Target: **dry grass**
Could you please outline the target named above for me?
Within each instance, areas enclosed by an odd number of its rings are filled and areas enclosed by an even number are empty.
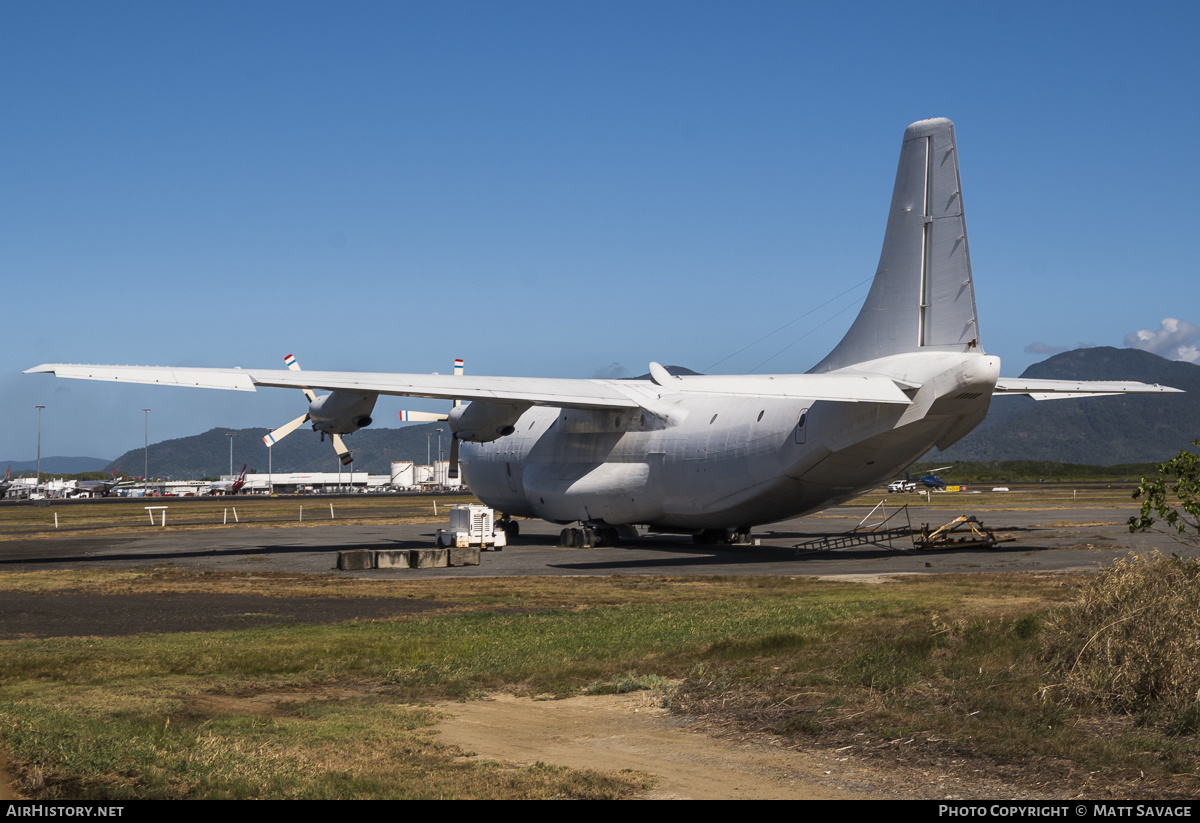
[[[0,720],[22,787],[39,797],[610,797],[634,795],[645,784],[640,776],[572,772],[541,766],[462,765],[426,731],[430,716],[416,705],[424,699],[468,698],[494,688],[549,696],[680,683],[666,693],[672,706],[731,733],[775,737],[788,746],[812,745],[962,774],[965,780],[985,770],[1021,786],[1062,793],[1089,790],[1146,775],[1130,792],[1142,797],[1194,796],[1196,736],[1170,737],[1093,706],[1073,710],[1056,699],[1034,700],[1047,669],[1040,656],[1045,611],[1075,600],[1090,582],[1089,576],[1020,574],[911,576],[882,587],[783,577],[646,577],[393,581],[189,574],[172,571],[56,574],[59,593],[96,586],[113,595],[204,590],[208,591],[434,598],[446,608],[380,621],[112,638],[65,638],[6,642],[0,660]],[[22,586],[33,576],[0,575],[0,590]]]
[[[1096,704],[1108,710],[1137,714],[1148,720],[1163,719],[1180,731],[1200,729],[1200,562],[1155,553],[1119,560],[1085,588],[1075,602],[1050,614],[1045,639],[1048,657],[1061,681],[1048,688],[1062,689],[1068,701],[1077,704]]]
[[[444,517],[444,510],[454,505],[479,502],[471,495],[384,495],[263,497],[119,499],[43,501],[35,505],[20,503],[0,505],[0,540],[24,540],[63,536],[74,533],[98,534],[164,532],[164,526],[151,525],[146,505],[167,506],[167,531],[219,528],[242,529],[372,524],[377,525],[433,522]],[[155,524],[159,523],[161,514],[156,514]]]

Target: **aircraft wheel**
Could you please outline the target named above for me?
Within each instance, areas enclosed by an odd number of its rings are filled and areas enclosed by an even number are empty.
[[[610,527],[603,527],[596,530],[596,547],[618,547],[620,544],[619,532],[615,529]]]
[[[558,547],[569,548],[573,547],[572,538],[572,533],[574,530],[569,528],[565,528],[561,530],[558,543]]]

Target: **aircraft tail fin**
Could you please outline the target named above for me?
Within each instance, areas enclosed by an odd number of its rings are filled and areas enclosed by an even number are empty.
[[[826,372],[889,355],[923,351],[982,352],[968,248],[953,122],[943,117],[915,122],[906,129],[878,268],[866,300],[847,334],[827,357],[811,371],[815,373]]]

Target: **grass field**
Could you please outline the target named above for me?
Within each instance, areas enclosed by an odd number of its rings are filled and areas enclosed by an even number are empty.
[[[1155,711],[1113,714],[1096,705],[1064,702],[1044,626],[1092,583],[1088,576],[1010,574],[917,576],[878,586],[789,577],[635,577],[359,580],[328,576],[266,576],[137,569],[128,571],[0,572],[0,591],[67,597],[84,592],[113,598],[114,607],[153,593],[200,598],[216,593],[277,597],[421,599],[437,603],[432,611],[388,620],[264,627],[204,633],[14,640],[0,643],[0,728],[19,792],[30,798],[619,798],[636,796],[654,783],[648,775],[466,761],[432,735],[432,699],[472,700],[499,690],[548,698],[649,686],[674,710],[714,727],[809,746],[1005,778],[1014,786],[1063,795],[1110,793],[1118,797],[1194,797],[1199,788],[1197,736]],[[1009,493],[972,496],[972,512],[992,506],[1051,510],[1069,503],[1104,510],[1129,507],[1126,489],[1071,490],[1038,486]],[[429,498],[344,500],[370,523],[433,512]],[[297,500],[252,500],[238,528],[280,524]],[[98,504],[86,529],[127,529],[124,518],[141,507]],[[180,520],[212,518],[231,500],[180,505]],[[4,508],[1,527],[16,532],[38,526]],[[963,495],[934,495],[930,505],[962,510]],[[19,507],[27,518],[45,516],[46,508]],[[865,510],[882,498],[872,494],[857,503]]]
[[[466,494],[433,495],[297,495],[280,497],[250,496],[139,499],[119,498],[0,503],[0,540],[27,539],[76,533],[96,533],[161,529],[161,512],[156,513],[153,526],[146,506],[167,506],[166,529],[227,527],[248,528],[325,525],[332,523],[359,524],[390,524],[437,521],[436,511],[444,512],[449,506],[478,502],[474,496]]]
[[[905,758],[935,762],[952,759],[1003,772],[1017,762],[1035,765],[1039,786],[1077,790],[1102,773],[1107,784],[1137,786],[1138,796],[1185,796],[1196,790],[1196,737],[1172,735],[1154,723],[1058,703],[1042,658],[1041,627],[1048,611],[1075,595],[1082,579],[1025,575],[938,576],[874,586],[784,578],[596,578],[399,582],[284,579],[126,571],[55,574],[53,592],[108,591],[117,599],[145,592],[256,592],[260,594],[426,598],[442,604],[436,613],[396,620],[184,634],[4,642],[0,661],[0,723],[22,793],[36,798],[363,797],[629,797],[649,786],[646,775],[581,773],[542,764],[516,769],[456,761],[459,751],[439,746],[429,730],[435,716],[422,702],[438,698],[471,699],[497,689],[554,698],[619,682],[672,683],[662,696],[673,708],[711,723],[817,746],[850,747],[863,754],[904,742]],[[0,575],[0,591],[44,585],[37,573]]]

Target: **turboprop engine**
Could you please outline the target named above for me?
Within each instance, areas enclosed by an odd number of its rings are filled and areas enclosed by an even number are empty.
[[[449,413],[449,426],[457,440],[475,442],[490,442],[513,433],[516,422],[524,412],[528,410],[531,404],[525,403],[506,403],[477,401],[464,405],[457,406]]]
[[[263,437],[264,442],[269,448],[305,423],[311,421],[313,430],[322,433],[322,440],[327,433],[343,466],[353,462],[353,456],[340,435],[352,433],[372,423],[371,413],[377,400],[378,394],[363,394],[339,391],[334,391],[326,395],[318,396],[310,389],[306,388],[302,390],[309,402],[307,413],[274,430]],[[291,371],[301,371],[292,354],[285,356],[285,363]]]
[[[371,425],[372,421],[371,413],[377,400],[378,396],[335,391],[329,394],[317,397],[310,403],[308,414],[314,430],[334,434],[348,434]]]

